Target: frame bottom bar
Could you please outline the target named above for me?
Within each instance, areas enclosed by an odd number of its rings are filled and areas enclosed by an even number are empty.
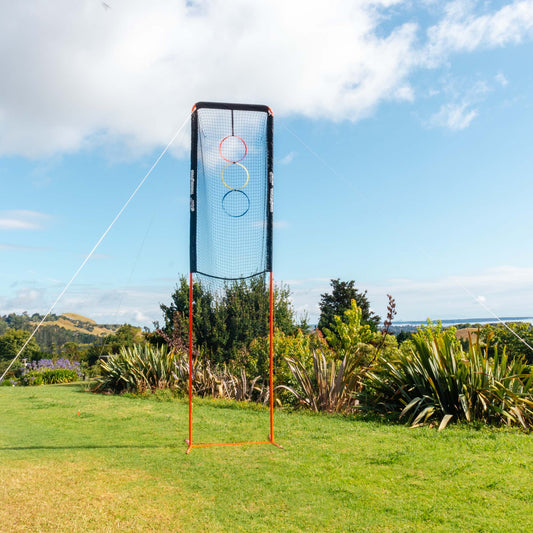
[[[284,447],[271,440],[265,441],[241,442],[219,443],[211,443],[191,444],[187,438],[185,441],[188,446],[186,453],[188,455],[193,448],[208,447],[231,446],[254,445],[259,445],[270,444],[275,446],[281,449]]]

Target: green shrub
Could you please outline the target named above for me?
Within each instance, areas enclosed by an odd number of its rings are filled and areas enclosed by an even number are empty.
[[[533,377],[522,357],[508,359],[504,349],[500,354],[496,348],[491,358],[490,337],[484,347],[470,337],[468,351],[465,352],[455,337],[455,329],[443,331],[441,327],[429,325],[419,329],[393,358],[380,357],[378,367],[368,374],[368,383],[373,393],[372,400],[374,404],[384,405],[392,409],[401,409],[401,416],[408,416],[413,425],[423,424],[432,417],[441,418],[441,427],[445,426],[451,418],[502,424],[519,424],[525,429],[533,427]]]
[[[148,344],[143,346],[139,345],[121,348],[119,354],[110,356],[107,360],[100,363],[100,376],[96,378],[93,387],[94,392],[110,392],[114,393],[129,392],[143,392],[150,390],[169,388],[176,388],[177,379],[174,375],[175,365],[175,353],[168,350],[166,346],[153,346]]]
[[[79,379],[79,375],[75,370],[63,368],[56,369],[49,369],[41,371],[32,371],[28,372],[21,377],[20,382],[24,385],[35,386],[45,384],[54,384],[75,382]]]
[[[344,410],[356,404],[354,395],[360,388],[360,371],[359,358],[353,355],[346,354],[340,363],[331,357],[327,357],[323,350],[315,350],[312,354],[312,367],[308,368],[305,364],[296,359],[287,358],[287,363],[296,382],[296,386],[279,385],[280,389],[290,392],[297,400],[299,404],[315,411],[323,411],[334,412]]]
[[[492,345],[501,349],[505,346],[507,354],[514,357],[524,355],[530,365],[533,364],[533,353],[529,346],[533,346],[533,324],[525,322],[487,325],[482,328],[480,332],[482,342],[488,337],[492,338]]]
[[[383,353],[390,354],[395,352],[398,346],[395,336],[387,333],[395,313],[395,302],[389,295],[389,306],[384,330],[380,332],[373,331],[369,325],[363,323],[363,313],[354,300],[351,301],[351,307],[344,312],[344,318],[335,315],[333,323],[334,329],[324,328],[325,336],[328,344],[334,352],[334,357],[338,362],[346,356],[353,361],[356,366],[360,366],[362,373],[376,361],[378,354]]]
[[[327,344],[321,334],[306,334],[299,330],[293,335],[288,335],[277,328],[274,333],[273,344],[273,369],[275,384],[286,384],[291,375],[285,358],[295,358],[307,365],[311,363],[313,350],[319,348],[327,350]],[[269,337],[262,337],[253,340],[248,351],[242,354],[238,362],[244,366],[250,375],[260,375],[266,379],[269,375],[270,353],[269,355],[270,344]]]
[[[41,372],[32,371],[30,372],[29,372],[21,378],[21,384],[29,386],[38,386],[43,384],[43,373]]]
[[[334,316],[331,330],[325,326],[324,330],[324,334],[329,345],[334,351],[337,359],[341,359],[348,354],[361,358],[361,361],[370,361],[373,355],[374,349],[372,343],[378,343],[381,338],[380,334],[372,330],[370,326],[362,323],[362,312],[361,308],[357,306],[356,301],[352,299],[350,308],[344,311],[344,317]]]
[[[63,358],[55,360],[44,358],[26,364],[15,374],[20,377],[18,378],[17,384],[25,386],[35,386],[45,384],[67,383],[74,382],[80,379],[81,373],[80,363]]]
[[[395,336],[387,335],[387,329],[382,333],[374,332],[369,326],[362,323],[362,311],[352,298],[350,308],[344,312],[344,321],[337,315],[333,320],[334,331],[324,327],[327,342],[317,335],[317,339],[322,342],[307,343],[304,350],[285,358],[291,374],[278,388],[292,394],[299,404],[316,411],[341,411],[353,409],[358,403],[357,396],[361,391],[364,376],[381,352],[390,353],[397,351]],[[395,304],[390,296],[388,320],[392,320]]]
[[[140,393],[162,389],[170,389],[183,394],[188,394],[189,366],[188,353],[169,351],[166,346],[157,347],[152,345],[136,346],[121,349],[120,353],[112,356],[100,365],[101,374],[94,382],[93,391],[119,393],[125,392]],[[234,373],[227,365],[214,366],[210,361],[196,356],[193,362],[192,382],[194,395],[208,396],[247,401],[252,400],[264,402],[268,401],[268,389],[260,378],[249,379],[243,369]]]
[[[283,404],[296,404],[299,400],[289,391],[288,387],[297,390],[299,385],[298,380],[291,371],[288,360],[294,360],[299,362],[307,369],[313,369],[313,351],[317,350],[325,352],[328,358],[333,357],[327,344],[321,333],[306,334],[299,330],[293,335],[287,335],[276,328],[273,341],[273,377],[274,385],[277,390],[277,401]],[[269,379],[269,349],[270,345],[269,337],[257,338],[251,343],[249,351],[243,354],[238,362],[246,369],[247,375],[251,376],[260,375],[266,384]]]

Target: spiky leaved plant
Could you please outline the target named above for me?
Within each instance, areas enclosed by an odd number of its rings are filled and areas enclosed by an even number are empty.
[[[168,350],[166,346],[154,346],[147,344],[143,346],[122,347],[119,354],[109,356],[107,360],[100,363],[101,375],[94,381],[93,392],[111,392],[115,393],[128,392],[142,392],[149,390],[168,388],[176,388],[177,384],[175,377],[175,352]]]
[[[395,302],[390,295],[386,326],[381,335],[362,323],[362,310],[357,305],[355,300],[351,300],[351,307],[345,311],[343,320],[338,316],[334,317],[334,331],[324,328],[328,345],[312,349],[311,365],[306,357],[286,357],[285,359],[292,375],[294,384],[285,384],[278,387],[292,393],[299,403],[315,411],[342,411],[353,407],[358,403],[357,396],[361,390],[363,378],[380,352],[386,348],[396,349],[395,338],[388,335],[388,330],[395,314]],[[388,347],[391,337],[395,346]]]
[[[314,350],[312,354],[312,369],[308,370],[302,362],[291,358],[286,358],[287,363],[297,383],[294,387],[280,384],[279,388],[287,390],[295,396],[299,403],[315,411],[325,411],[334,412],[343,410],[355,401],[351,393],[357,391],[359,387],[358,358],[352,355],[346,354],[340,363],[332,358],[327,358],[323,350]]]
[[[187,394],[188,389],[189,367],[187,352],[170,350],[164,345],[159,347],[148,344],[144,346],[137,345],[121,349],[120,353],[112,356],[101,363],[101,375],[95,380],[92,391],[97,392],[110,392],[114,393],[131,392],[140,393],[168,388]],[[268,400],[268,389],[259,377],[248,379],[244,369],[234,372],[225,365],[215,366],[208,360],[196,357],[193,364],[193,394],[200,396],[209,396],[242,401],[256,401],[264,403]]]
[[[533,426],[533,376],[523,357],[508,359],[504,349],[500,354],[496,348],[493,357],[489,356],[490,338],[485,347],[470,337],[468,352],[464,351],[455,337],[455,329],[443,331],[441,327],[431,325],[419,329],[409,342],[405,343],[395,357],[390,359],[380,358],[378,367],[369,373],[367,382],[374,394],[369,396],[376,403],[386,405],[390,408],[401,408],[401,416],[408,416],[412,425],[419,425],[435,417],[440,419],[442,429],[452,418],[501,424],[517,424],[528,430]]]

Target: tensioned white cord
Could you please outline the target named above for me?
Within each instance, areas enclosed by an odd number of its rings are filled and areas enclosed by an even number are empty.
[[[526,340],[521,337],[512,329],[481,300],[474,295],[467,287],[463,286],[458,282],[456,280],[456,284],[465,290],[465,292],[471,296],[473,300],[474,300],[489,313],[516,337],[526,346],[533,352],[533,348]]]
[[[356,189],[350,181],[333,168],[318,154],[309,146],[294,132],[284,124],[281,125],[302,144],[306,150],[307,150],[314,156],[333,174],[358,193],[365,200],[364,196],[360,191]],[[452,278],[455,284],[462,289],[476,302],[481,306],[526,346],[533,352],[533,348],[526,340],[521,337],[487,306],[478,298],[475,297],[470,290],[455,279]],[[432,259],[427,250],[420,248],[419,249],[424,255],[430,259]]]
[[[168,150],[187,123],[191,114],[189,113],[182,124],[157,158],[151,167],[145,175],[107,228],[89,253],[49,309],[28,338],[22,347],[11,362],[0,378],[0,384],[13,364],[20,356],[31,340],[69,288],[111,229],[134,197],[157,165],[161,159]]]

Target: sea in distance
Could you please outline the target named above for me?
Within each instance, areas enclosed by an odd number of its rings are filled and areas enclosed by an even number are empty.
[[[495,324],[503,322],[528,322],[533,324],[533,317],[501,317],[498,319],[493,317],[487,318],[464,318],[444,319],[440,320],[443,327],[453,326],[457,325],[468,324],[473,327],[478,325]],[[399,320],[397,321],[393,321],[391,329],[402,329],[406,330],[411,329],[415,329],[422,325],[426,325],[428,321],[403,321]]]

